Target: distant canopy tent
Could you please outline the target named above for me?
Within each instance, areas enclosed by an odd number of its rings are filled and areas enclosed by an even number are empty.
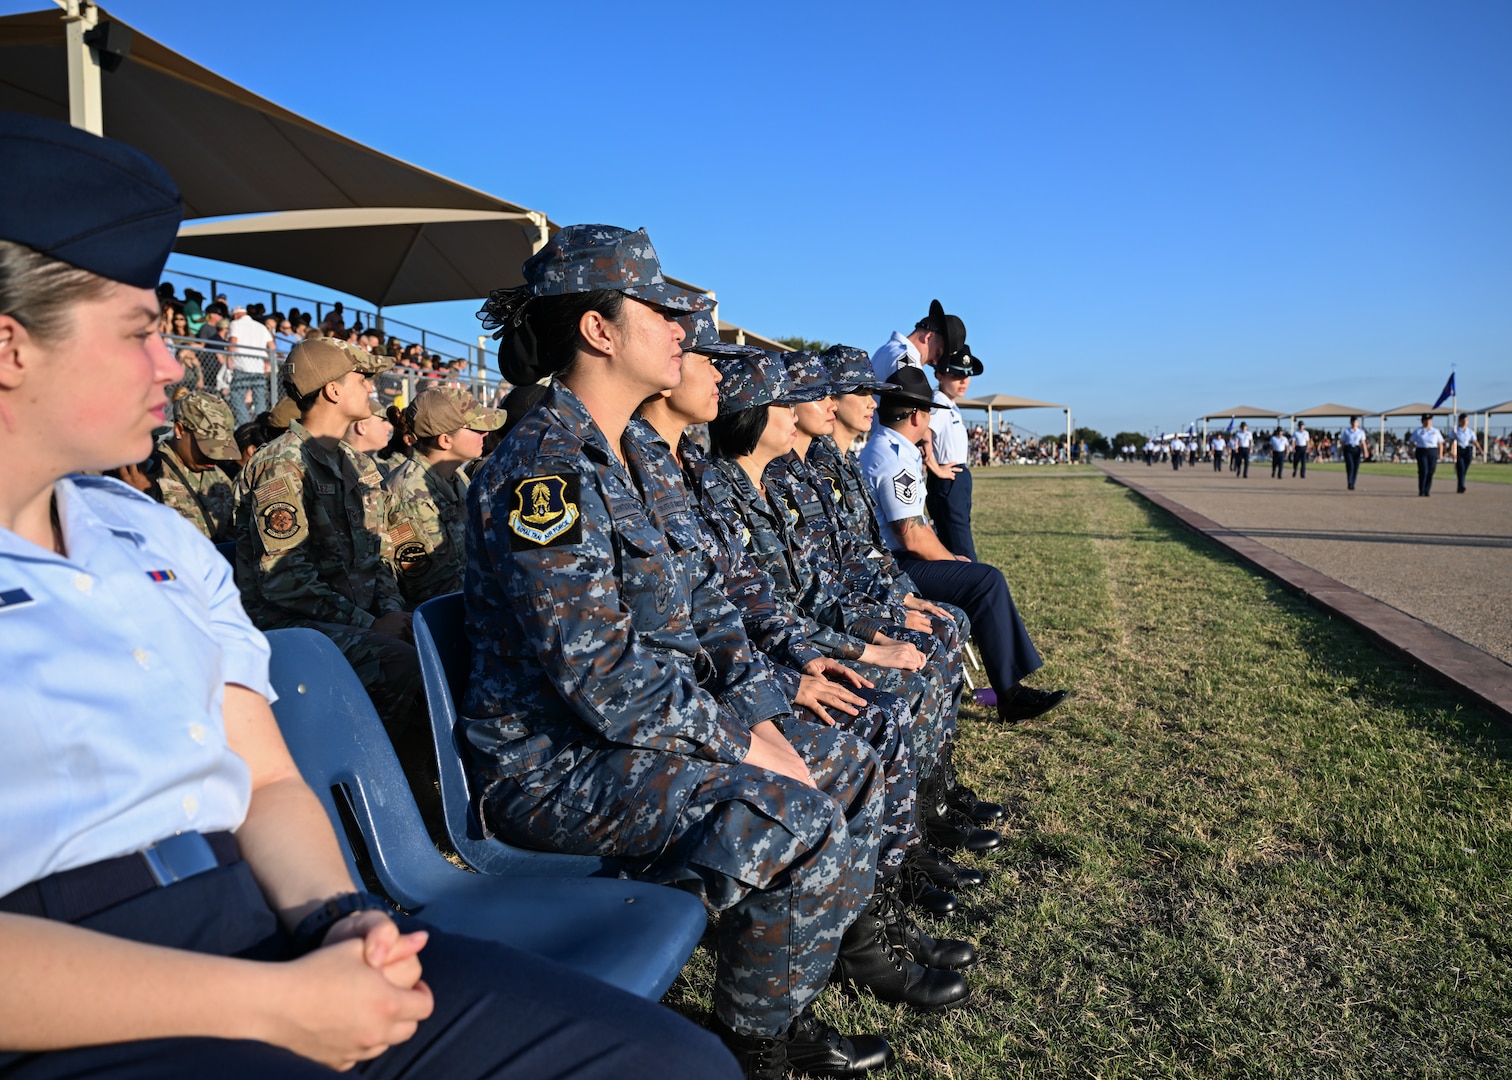
[[[1484,457],[1489,454],[1490,444],[1489,440],[1491,417],[1495,415],[1505,415],[1512,414],[1512,399],[1477,411],[1483,418],[1481,445],[1481,452]]]
[[[1384,453],[1384,436],[1388,418],[1403,417],[1419,417],[1426,414],[1437,417],[1451,415],[1451,409],[1433,406],[1424,402],[1417,402],[1386,410],[1379,414],[1381,418],[1381,424],[1377,451],[1378,455]]]
[[[962,399],[956,402],[958,409],[985,409],[988,414],[987,430],[989,434],[994,430],[993,417],[994,410],[1006,411],[1011,410],[1045,408],[1063,410],[1066,418],[1066,433],[1068,453],[1072,432],[1069,408],[1061,404],[1051,403],[1004,394],[993,394],[982,398]]]
[[[1327,403],[1291,414],[1292,419],[1331,418],[1359,416],[1363,418],[1376,415],[1373,410],[1331,403]]]
[[[179,184],[190,219],[254,214],[268,216],[239,222],[188,222],[179,250],[292,276],[346,292],[376,304],[481,298],[492,288],[520,284],[520,266],[557,228],[546,216],[394,158],[305,119],[221,77],[133,29],[128,59],[100,77],[104,134],[137,147],[163,164]],[[70,110],[65,27],[58,9],[0,17],[0,108],[69,122]],[[321,212],[302,219],[289,211]],[[100,12],[101,23],[121,21]]]

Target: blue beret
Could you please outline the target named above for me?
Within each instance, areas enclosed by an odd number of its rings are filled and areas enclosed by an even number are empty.
[[[0,239],[22,244],[41,254],[108,279],[140,288],[156,288],[183,215],[183,200],[173,180],[159,164],[132,147],[54,121],[0,111],[0,227]]]

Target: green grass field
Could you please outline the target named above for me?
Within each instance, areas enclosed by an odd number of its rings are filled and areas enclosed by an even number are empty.
[[[1047,663],[1036,685],[1075,687],[1076,697],[1046,718],[1008,730],[973,708],[961,726],[963,772],[980,794],[1009,804],[1006,851],[971,861],[992,874],[961,916],[933,924],[934,933],[975,939],[983,953],[967,1006],[936,1018],[826,991],[819,1011],[843,1030],[885,1032],[900,1054],[890,1078],[1062,1077],[1512,1077],[1512,740],[1494,721],[1201,541],[1092,469],[985,469],[975,481],[979,553],[1003,569]],[[711,965],[702,948],[667,1000],[697,1018],[706,1014]]]

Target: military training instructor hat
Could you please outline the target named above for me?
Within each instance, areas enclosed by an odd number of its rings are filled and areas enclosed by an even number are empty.
[[[505,422],[506,414],[501,410],[483,407],[468,390],[456,387],[426,389],[418,394],[405,410],[412,431],[417,438],[428,438],[451,433],[463,428],[479,431],[494,431]]]
[[[917,323],[915,327],[932,331],[940,336],[944,344],[944,353],[948,355],[961,349],[966,343],[966,329],[964,323],[958,316],[946,314],[938,298],[931,301],[928,315]]]
[[[883,408],[916,408],[933,409],[943,407],[935,401],[927,379],[922,369],[908,364],[897,369],[886,381],[887,388],[881,392],[881,404]]]
[[[82,131],[63,123],[15,113],[0,114],[0,239],[24,245],[40,254],[110,280],[138,288],[156,289],[183,215],[183,202],[175,182],[158,163],[126,144]]]
[[[192,434],[201,452],[211,459],[223,461],[237,461],[241,456],[234,439],[235,421],[229,406],[217,396],[181,388],[173,395],[174,419]]]
[[[982,362],[971,353],[969,346],[963,344],[960,348],[942,357],[935,366],[937,374],[961,377],[972,377],[983,374],[984,368]]]
[[[393,367],[392,359],[371,354],[349,343],[332,338],[313,337],[302,340],[291,349],[283,370],[282,380],[302,398],[341,378],[351,371],[358,371],[370,376],[386,371]]]

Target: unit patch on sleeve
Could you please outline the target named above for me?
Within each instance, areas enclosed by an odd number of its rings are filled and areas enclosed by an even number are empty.
[[[913,503],[917,494],[918,480],[914,475],[904,469],[894,476],[892,483],[895,494],[899,500],[905,503]]]
[[[298,534],[301,530],[298,510],[293,504],[285,502],[275,502],[260,509],[259,513],[262,521],[262,530],[266,535],[275,539],[287,539]]]
[[[580,479],[577,474],[553,475],[527,477],[515,486],[513,506],[508,518],[511,551],[528,551],[548,547],[574,545],[582,542],[582,525],[579,507]]]

